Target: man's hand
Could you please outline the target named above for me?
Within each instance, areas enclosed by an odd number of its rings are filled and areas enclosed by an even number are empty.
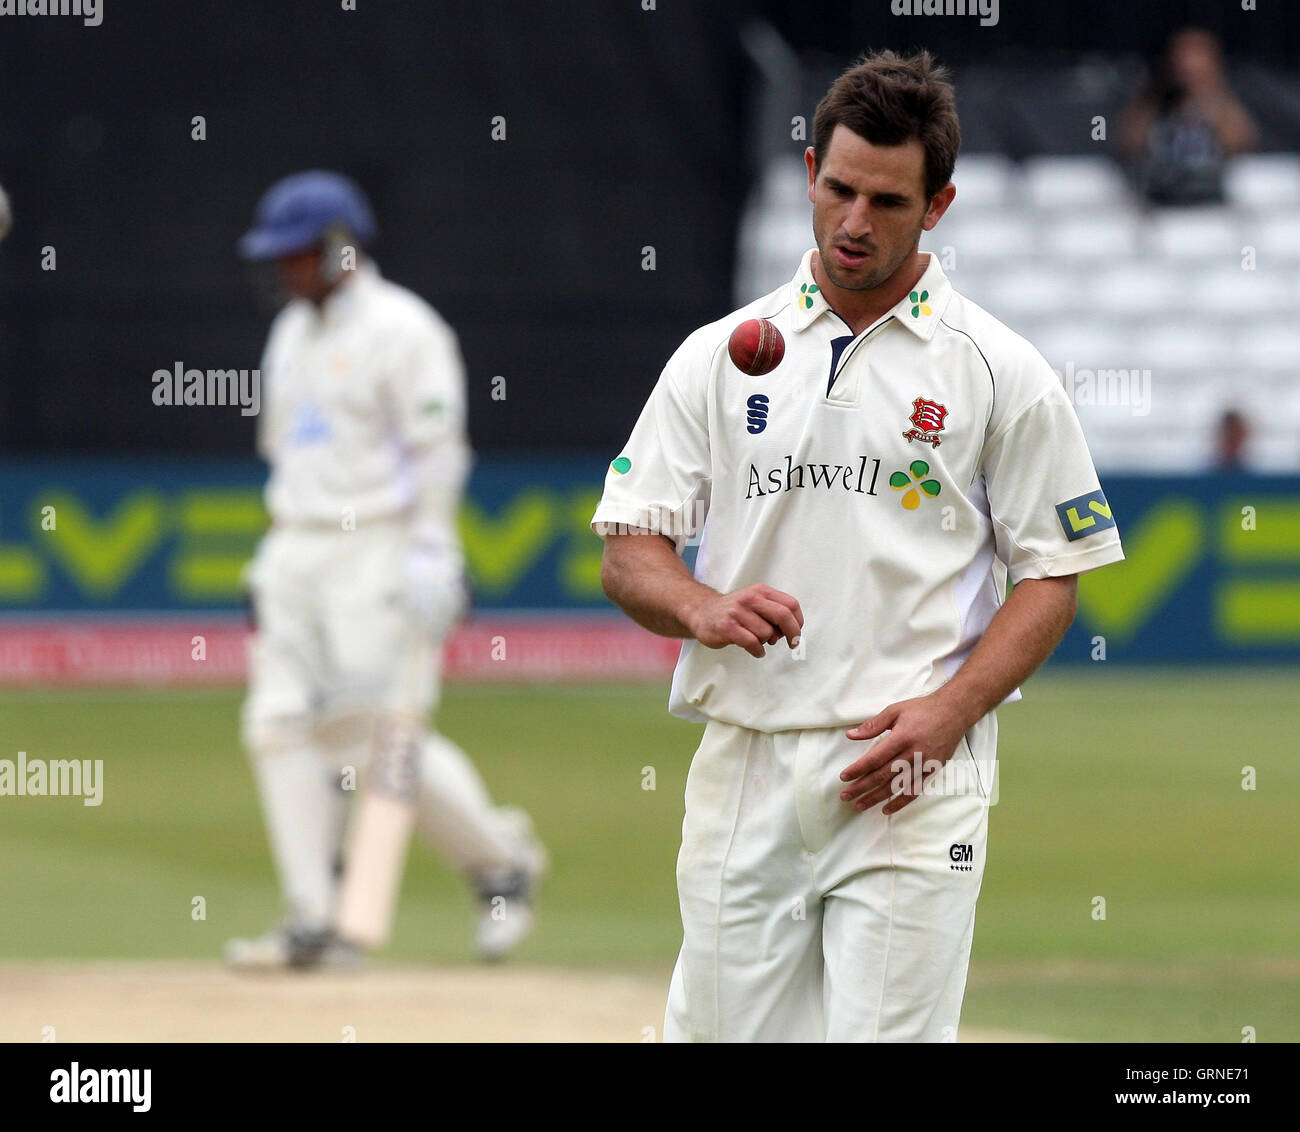
[[[735,643],[757,658],[764,656],[764,644],[776,644],[784,636],[796,648],[805,619],[796,598],[763,584],[754,584],[725,595],[695,580],[678,554],[673,539],[647,531],[606,535],[601,578],[606,595],[636,621],[650,631],[669,637],[696,639],[715,650]]]
[[[900,771],[889,764],[905,759],[907,770],[901,772],[900,785],[907,787],[890,800],[882,812],[893,814],[918,796],[924,781],[950,759],[965,732],[1002,701],[1043,663],[1069,627],[1076,608],[1077,575],[1066,575],[1019,581],[966,661],[949,682],[926,696],[895,703],[846,733],[850,739],[872,739],[888,731],[890,735],[840,774],[848,785],[840,796],[861,811],[892,797],[891,779]],[[920,752],[921,780],[916,780],[916,753]]]
[[[448,555],[444,549],[417,543],[408,550],[405,575],[407,607],[418,625],[431,635],[440,640],[447,635],[463,615],[468,605],[468,594],[458,558]]]
[[[848,784],[839,795],[861,812],[888,799],[882,812],[888,815],[898,812],[920,794],[925,781],[951,758],[969,725],[940,689],[929,695],[891,704],[872,718],[846,732],[848,738],[858,740],[872,739],[889,731],[887,737],[874,744],[868,752],[841,772],[841,780]]]
[[[763,584],[755,584],[724,595],[707,589],[683,611],[681,618],[693,637],[709,648],[719,649],[731,644],[739,646],[756,658],[764,657],[764,644],[775,644],[784,637],[792,649],[797,647],[804,620],[798,601],[790,595]]]

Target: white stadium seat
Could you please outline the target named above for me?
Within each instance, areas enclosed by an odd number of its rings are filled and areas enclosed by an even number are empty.
[[[1225,262],[1233,259],[1240,260],[1243,242],[1237,225],[1229,212],[1221,208],[1187,208],[1183,209],[1163,209],[1153,215],[1146,229],[1149,251],[1155,256],[1179,261],[1216,259]]]
[[[1109,267],[1097,268],[1082,273],[1088,310],[1122,319],[1145,317],[1168,312],[1172,295],[1181,292],[1185,281],[1174,267],[1145,260],[1128,260]]]
[[[1229,164],[1225,173],[1225,192],[1229,202],[1238,207],[1257,210],[1271,210],[1300,205],[1300,155],[1271,153],[1239,156]]]
[[[1256,433],[1251,436],[1247,451],[1247,465],[1251,470],[1261,474],[1292,474],[1300,463],[1300,445],[1294,432],[1284,433],[1275,430]]]
[[[1185,286],[1186,300],[1189,307],[1203,313],[1209,318],[1246,318],[1259,317],[1261,326],[1289,314],[1293,315],[1297,308],[1297,282],[1295,273],[1277,269],[1269,270],[1243,271],[1239,267],[1214,265],[1189,274]]]
[[[1002,274],[996,267],[990,270],[989,265],[972,261],[963,267],[945,271],[957,291],[980,306],[986,306],[989,294]]]
[[[1081,209],[1092,211],[1110,208],[1121,208],[1132,198],[1122,170],[1108,156],[1048,156],[1032,158],[1025,162],[1024,171],[1028,200],[1036,209],[1048,212]]]
[[[969,218],[961,217],[955,214],[950,222],[945,219],[932,232],[926,233],[922,243],[922,249],[941,253],[943,248],[950,247],[955,250],[955,265],[959,270],[965,257],[984,261],[1021,259],[1026,260],[1037,252],[1035,227],[1022,215],[992,213]]]
[[[1254,425],[1260,429],[1278,429],[1290,434],[1294,443],[1300,446],[1300,385],[1290,373],[1275,370],[1270,372],[1254,371],[1238,379],[1228,395],[1224,397],[1225,404],[1241,401],[1255,414]]]
[[[1190,318],[1185,314],[1145,326],[1135,337],[1132,352],[1140,366],[1150,369],[1163,380],[1175,373],[1200,370],[1215,373],[1238,367],[1241,361],[1233,333],[1227,329]]]
[[[1244,327],[1238,341],[1240,364],[1252,371],[1272,372],[1282,377],[1290,376],[1293,380],[1300,379],[1300,328],[1284,325],[1274,321],[1270,323]]]
[[[952,208],[967,212],[1001,209],[1009,204],[1017,193],[1019,176],[1013,162],[1001,154],[962,153],[958,160],[952,179],[957,191]]]
[[[1137,255],[1140,250],[1140,223],[1135,213],[1121,208],[1054,217],[1051,223],[1045,226],[1043,236],[1044,252],[1053,259],[1084,263],[1119,260]]]
[[[1197,383],[1175,378],[1162,379],[1152,370],[1150,375],[1130,373],[1126,383],[1113,378],[1107,388],[1121,396],[1108,401],[1097,388],[1091,398],[1075,393],[1076,412],[1088,435],[1118,436],[1128,443],[1142,446],[1151,435],[1177,435],[1193,432],[1218,414],[1221,397],[1208,382]],[[1088,403],[1100,399],[1101,403]]]
[[[979,297],[972,294],[971,298],[996,316],[1014,324],[1022,315],[1037,319],[1047,316],[1068,314],[1076,309],[1080,294],[1079,279],[1075,273],[1059,265],[1039,264],[1000,272],[987,280]]]
[[[1076,316],[1042,325],[1030,339],[1054,369],[1062,372],[1068,364],[1075,368],[1128,367],[1138,364],[1132,347],[1133,339],[1115,321]]]
[[[1247,459],[1257,471],[1300,473],[1300,155],[1258,155],[1235,160],[1228,169],[1228,206],[1146,209],[1133,200],[1119,168],[1103,157],[1040,157],[1019,166],[998,155],[966,154],[953,175],[959,190],[952,209],[934,231],[922,235],[921,249],[936,252],[958,290],[1036,346],[1071,393],[1099,469],[1157,473],[1199,472],[1212,466],[1217,420],[1230,406],[1244,412],[1252,427]],[[738,306],[788,279],[796,259],[812,242],[801,172],[786,165],[767,170],[743,217],[737,272]],[[1087,403],[1087,383],[1130,390],[1127,403]],[[1245,247],[1254,248],[1254,270],[1242,270]],[[1150,413],[1140,413],[1142,392],[1149,396]]]
[[[1261,266],[1268,264],[1296,264],[1300,262],[1300,210],[1289,210],[1281,212],[1266,213],[1248,218],[1243,224],[1243,245],[1254,247],[1257,263]]]
[[[1085,429],[1094,462],[1102,477],[1114,473],[1138,473],[1174,475],[1205,470],[1204,458],[1197,453],[1193,454],[1188,438],[1177,432],[1162,433],[1154,431],[1139,438],[1132,438],[1100,428],[1089,431]]]
[[[1001,273],[997,265],[974,260],[953,266],[951,270],[945,267],[945,271],[956,290],[982,306],[989,290]],[[921,246],[925,250],[924,241]]]

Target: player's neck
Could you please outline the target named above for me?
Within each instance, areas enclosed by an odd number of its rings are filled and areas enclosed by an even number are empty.
[[[819,252],[814,252],[811,263],[812,274],[830,307],[852,330],[855,335],[862,332],[909,294],[929,266],[929,254],[915,253],[903,263],[891,278],[873,289],[860,291],[840,288],[830,281],[822,267]]]
[[[345,272],[322,286],[315,294],[310,297],[310,301],[315,305],[318,311],[323,310],[328,300],[345,286],[353,273]]]

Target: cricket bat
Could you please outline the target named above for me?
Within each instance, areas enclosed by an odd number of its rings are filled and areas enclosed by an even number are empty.
[[[418,729],[414,734],[390,735],[387,743],[376,744],[377,765],[371,766],[360,791],[346,838],[343,869],[335,917],[335,930],[342,940],[372,950],[388,943],[415,818],[415,796],[420,746]]]

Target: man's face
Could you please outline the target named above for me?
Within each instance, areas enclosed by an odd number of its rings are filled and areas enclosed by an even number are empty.
[[[1209,89],[1217,85],[1221,77],[1221,65],[1216,41],[1211,37],[1197,30],[1187,30],[1177,34],[1170,44],[1169,51],[1171,71],[1176,81],[1193,90]]]
[[[282,287],[294,298],[302,298],[316,301],[324,289],[321,274],[322,252],[318,247],[275,259],[276,273]]]
[[[846,290],[871,290],[887,282],[916,250],[921,231],[934,227],[952,197],[951,185],[930,201],[924,191],[924,146],[916,139],[894,146],[875,146],[841,124],[833,132],[819,168],[811,146],[806,153],[814,232],[822,269],[833,285]]]

